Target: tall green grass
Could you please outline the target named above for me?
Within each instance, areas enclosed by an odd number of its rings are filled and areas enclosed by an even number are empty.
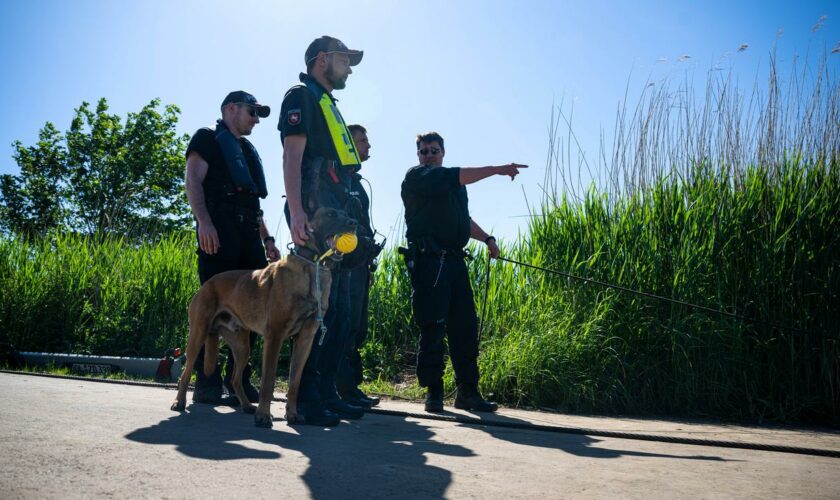
[[[32,241],[0,237],[0,337],[21,350],[60,352],[76,352],[128,356],[159,356],[168,347],[182,345],[187,331],[186,306],[198,287],[193,235],[172,235],[153,242],[138,245],[119,238],[100,239],[74,234],[56,236]]]
[[[528,236],[507,247],[508,254],[520,260],[749,317],[759,321],[743,321],[499,263],[490,293],[493,299],[481,364],[484,385],[510,401],[588,411],[724,416],[737,419],[840,422],[840,244],[837,228],[840,216],[840,92],[825,57],[818,66],[793,67],[789,77],[781,77],[772,58],[766,91],[756,87],[745,96],[729,76],[711,75],[699,99],[690,81],[673,88],[667,81],[648,86],[634,109],[619,108],[611,153],[602,152],[599,168],[606,180],[584,192],[570,180],[587,167],[570,161],[574,134],[562,135],[556,125],[545,196],[529,226]],[[561,111],[555,125],[566,120]]]
[[[535,208],[526,233],[514,242],[502,242],[504,257],[692,303],[757,320],[744,321],[502,262],[489,263],[480,245],[472,248],[477,256],[470,264],[479,309],[486,287],[487,303],[479,362],[482,388],[504,403],[557,408],[574,412],[706,416],[761,421],[840,423],[840,341],[831,338],[840,336],[840,160],[840,93],[827,64],[800,68],[782,79],[772,64],[766,91],[756,88],[747,96],[727,77],[711,76],[702,95],[696,98],[693,84],[647,86],[634,108],[620,107],[610,150],[605,147],[596,166],[571,161],[572,134],[560,133],[566,117],[557,112],[543,199]],[[198,287],[193,236],[172,236],[142,246],[118,239],[99,241],[82,236],[62,235],[34,243],[0,236],[0,339],[12,342],[18,349],[126,355],[159,355],[166,347],[183,346],[187,333],[186,305]],[[362,350],[367,377],[382,382],[404,382],[413,373],[418,335],[410,311],[410,284],[401,257],[393,250],[384,251],[371,293],[369,340]],[[583,190],[576,179],[588,167],[603,174]]]
[[[646,87],[634,108],[620,107],[610,148],[604,147],[597,166],[572,160],[576,141],[561,109],[555,116],[543,201],[536,207],[526,235],[504,246],[504,255],[515,260],[684,301],[756,320],[744,321],[501,262],[492,263],[480,361],[483,388],[506,403],[553,407],[570,411],[705,416],[752,420],[840,422],[840,238],[836,230],[840,216],[840,93],[825,58],[815,67],[792,68],[790,77],[780,77],[772,60],[766,90],[756,87],[746,96],[727,75],[712,74],[699,98],[691,81],[676,86],[664,81]],[[403,326],[409,317],[407,279],[400,262],[389,255],[377,279],[375,304],[372,311],[371,361],[392,360],[411,367],[417,334]],[[471,263],[477,302],[484,295],[486,263],[483,257]],[[601,172],[600,180],[584,189],[576,182],[586,170]]]
[[[514,259],[753,318],[761,322],[739,320],[506,264],[494,264],[481,368],[485,385],[510,401],[582,411],[706,415],[753,419],[836,421],[840,404],[840,243],[834,229],[840,213],[840,164],[827,166],[789,163],[772,179],[757,169],[744,173],[745,182],[736,188],[719,172],[698,172],[689,184],[662,179],[646,191],[617,201],[592,193],[579,204],[563,199],[530,224],[530,238],[507,249]]]

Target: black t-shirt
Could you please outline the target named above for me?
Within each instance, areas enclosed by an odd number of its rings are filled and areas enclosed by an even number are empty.
[[[415,166],[408,171],[402,184],[401,195],[405,207],[406,237],[411,243],[421,238],[431,238],[444,249],[454,249],[463,248],[468,243],[470,235],[470,221],[467,190],[459,181],[460,168],[424,166]]]
[[[322,91],[326,92],[322,86],[305,74],[301,73],[300,78],[304,85],[298,85],[291,88],[286,94],[282,103],[278,126],[282,142],[288,135],[307,135],[307,140],[304,152],[304,164],[308,159],[319,157],[334,160],[338,159],[327,124],[320,106],[311,90],[304,84],[308,81]]]
[[[245,193],[236,193],[234,189],[234,182],[224,158],[221,148],[215,137],[215,132],[209,128],[201,128],[192,137],[186,151],[186,158],[193,151],[199,154],[208,164],[207,174],[202,184],[206,201],[210,210],[215,206],[222,203],[234,203],[239,207],[249,209],[260,209],[259,197]],[[256,178],[257,169],[247,147],[242,147],[252,178]],[[240,144],[247,139],[239,138]]]
[[[334,163],[334,168],[331,174],[325,165],[321,170],[317,205],[347,209],[351,173],[357,166],[341,166],[326,120],[313,92],[307,87],[306,83],[314,84],[319,91],[326,92],[324,88],[306,74],[300,73],[300,79],[303,84],[292,87],[285,95],[281,108],[278,124],[282,142],[289,135],[306,135],[307,139],[302,160],[301,185],[305,211],[309,212],[308,199],[309,184],[312,180],[312,173],[308,170],[316,158],[322,158]],[[337,101],[328,93],[334,104]]]

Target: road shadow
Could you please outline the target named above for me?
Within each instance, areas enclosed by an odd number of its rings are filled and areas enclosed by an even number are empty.
[[[289,451],[297,451],[308,458],[310,464],[302,476],[313,498],[401,497],[410,491],[413,497],[442,498],[452,481],[452,473],[445,469],[428,464],[427,455],[434,454],[456,457],[472,457],[474,453],[464,446],[439,443],[434,438],[434,432],[421,423],[381,415],[369,414],[359,421],[343,422],[337,427],[325,429],[311,426],[288,427],[285,421],[275,418],[273,430],[253,426],[253,416],[205,405],[193,404],[184,412],[150,426],[135,430],[124,436],[129,440],[146,444],[174,446],[178,452],[193,458],[218,461],[248,459],[275,460],[290,456]],[[267,444],[274,450],[257,449],[247,446],[248,441]],[[275,405],[275,413],[283,408]]]
[[[732,461],[719,456],[699,455],[682,455],[662,453],[645,452],[629,449],[621,449],[603,446],[606,440],[581,433],[554,431],[546,429],[542,430],[528,429],[532,422],[496,413],[492,414],[470,413],[465,417],[473,421],[469,423],[461,422],[461,425],[467,425],[481,430],[496,439],[520,445],[556,449],[576,456],[601,459],[618,458],[624,456],[676,459],[716,461]],[[444,412],[442,415],[458,418],[465,415],[452,412]]]
[[[309,465],[301,477],[314,498],[401,497],[410,492],[413,497],[443,498],[453,479],[450,470],[428,464],[428,455],[469,458],[475,456],[474,451],[462,444],[441,443],[434,430],[435,422],[419,420],[422,414],[388,415],[369,413],[361,420],[345,422],[334,428],[303,426],[288,427],[284,420],[275,418],[273,430],[253,426],[253,416],[226,408],[192,403],[183,413],[176,413],[161,422],[127,433],[126,439],[144,444],[174,446],[177,451],[192,458],[217,461],[250,459],[271,460],[287,458],[296,451],[308,458]],[[522,428],[529,425],[528,421],[499,414],[485,415],[471,414],[472,423],[459,423],[485,432],[492,438],[523,446],[556,449],[575,456],[604,459],[628,456],[670,459],[728,461],[718,456],[687,455],[647,452],[615,446],[628,441],[609,440],[611,446],[605,446],[606,440],[582,434],[551,432]],[[464,418],[463,414],[444,412],[444,416]],[[275,412],[281,411],[283,405],[275,405]],[[252,447],[253,442],[269,446]]]

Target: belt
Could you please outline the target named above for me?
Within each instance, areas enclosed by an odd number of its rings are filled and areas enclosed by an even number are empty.
[[[409,242],[408,243],[409,250],[413,250],[420,254],[433,255],[447,257],[466,257],[470,255],[464,248],[445,248],[440,246],[432,238],[420,238]]]

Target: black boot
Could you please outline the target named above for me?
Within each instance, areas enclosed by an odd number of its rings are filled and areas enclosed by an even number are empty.
[[[380,400],[379,396],[373,395],[367,395],[357,387],[353,389],[353,394],[360,400],[365,403],[370,405],[370,407],[376,406],[379,404]]]
[[[330,377],[324,377],[322,373],[322,379],[320,382],[320,399],[324,404],[326,409],[344,419],[349,419],[353,420],[362,418],[364,415],[364,408],[344,400],[340,397],[336,389],[335,383],[328,381]]]
[[[192,398],[193,402],[200,403],[204,403],[217,405],[226,404],[223,395],[223,386],[222,379],[220,375],[220,368],[217,364],[215,371],[209,376],[205,375],[202,368],[198,368],[196,372],[196,380]]]
[[[425,411],[435,413],[443,411],[443,382],[436,382],[436,383],[429,385],[427,389],[427,397],[425,403]]]
[[[309,425],[325,427],[329,427],[338,425],[341,419],[338,415],[330,411],[326,410],[321,402],[304,403],[298,402],[297,415],[296,419],[288,422],[289,425]]]
[[[364,416],[364,408],[350,404],[337,397],[336,398],[325,401],[325,406],[327,410],[337,415],[343,419],[355,420],[360,419]]]
[[[379,404],[380,400],[379,396],[368,396],[357,387],[354,387],[349,389],[339,389],[338,393],[342,400],[352,405],[361,407],[367,409],[369,409]]]
[[[498,408],[497,404],[483,399],[477,388],[477,384],[464,384],[458,386],[454,406],[458,409],[480,412],[495,412]]]
[[[246,364],[246,365],[242,375],[242,383],[244,391],[249,402],[255,404],[259,403],[259,391],[252,385],[251,381],[252,367],[250,363]],[[231,356],[227,364],[227,369],[224,378],[224,385],[231,396],[235,396],[235,392],[232,383],[233,370],[235,366]]]
[[[354,395],[350,395],[346,393],[340,393],[340,399],[344,402],[353,406],[359,407],[367,410],[371,409],[373,405],[370,400],[356,397]]]

